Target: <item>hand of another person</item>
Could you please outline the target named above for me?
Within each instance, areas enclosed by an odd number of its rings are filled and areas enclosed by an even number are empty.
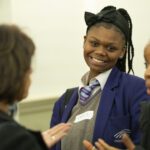
[[[96,147],[92,145],[89,141],[85,140],[83,142],[84,147],[85,145],[86,150],[120,150],[117,148],[113,147],[109,145],[105,142],[103,141],[105,140],[100,139],[95,143]]]
[[[89,141],[85,140],[83,142],[84,147],[85,145],[86,150],[120,150],[117,148],[113,147],[108,144],[103,140],[101,139],[97,139],[99,140],[95,143],[96,147],[92,145]],[[124,134],[122,138],[122,141],[128,150],[134,150],[135,146],[134,144],[127,134]]]
[[[50,148],[54,145],[65,136],[71,127],[71,124],[69,123],[61,123],[57,125],[52,128],[49,129],[43,132],[42,131],[42,136],[45,142],[48,147],[49,148]]]
[[[98,140],[95,144],[98,149],[99,150],[120,150],[117,148],[113,147],[108,144],[103,140],[102,139],[98,139]]]
[[[86,149],[87,150],[94,150],[95,147],[91,144],[93,143],[88,142],[90,141],[85,140],[84,139],[83,144]]]
[[[135,145],[134,144],[130,138],[127,134],[123,134],[122,141],[128,150],[134,150],[135,149]]]

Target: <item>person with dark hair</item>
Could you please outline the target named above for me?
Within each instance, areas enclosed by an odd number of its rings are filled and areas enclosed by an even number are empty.
[[[140,125],[140,127],[142,131],[142,135],[141,144],[136,146],[127,134],[123,134],[122,138],[122,142],[126,147],[129,150],[150,150],[150,141],[149,143],[150,137],[150,118],[149,120],[150,112],[150,103],[149,101],[147,102],[142,102],[141,105]],[[147,94],[150,95],[150,42],[147,42],[149,43],[145,46],[144,51],[145,64],[146,68],[145,73],[145,81],[147,89]],[[95,150],[93,149],[102,150],[119,150],[119,149],[109,145],[102,139],[98,139],[97,143],[96,141],[94,147],[89,141],[85,140],[83,141],[84,147],[85,145],[86,150]]]
[[[21,31],[21,29],[15,25],[8,25],[0,25],[0,150],[11,150],[9,149],[16,150],[47,150],[64,136],[70,128],[71,125],[63,123],[58,125],[53,128],[43,132],[29,130],[22,126],[17,123],[12,117],[11,113],[14,107],[10,107],[14,105],[23,99],[28,95],[28,90],[31,82],[30,77],[31,72],[32,74],[31,62],[33,55],[35,51],[35,46],[31,38]]]
[[[58,143],[51,150],[83,150],[85,149],[82,143],[84,139],[94,143],[100,138],[104,139],[109,144],[123,150],[124,146],[121,141],[121,137],[123,133],[127,133],[136,144],[138,144],[140,140],[139,118],[140,110],[140,102],[149,100],[150,96],[147,95],[144,81],[142,78],[129,74],[130,72],[134,73],[133,66],[134,48],[132,42],[132,21],[127,11],[123,8],[117,9],[113,6],[105,6],[99,13],[95,14],[89,12],[85,12],[85,20],[87,27],[86,35],[84,37],[84,58],[89,68],[88,72],[84,74],[81,80],[81,85],[77,88],[75,88],[68,102],[66,104],[66,93],[63,94],[54,106],[51,122],[51,127],[61,122],[69,122],[73,124],[67,135]],[[65,110],[61,110],[65,102]],[[126,69],[126,64],[128,65]]]

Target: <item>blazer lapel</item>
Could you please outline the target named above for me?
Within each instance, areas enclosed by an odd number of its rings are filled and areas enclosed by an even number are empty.
[[[115,97],[115,89],[118,85],[119,80],[121,72],[116,68],[114,68],[111,72],[106,83],[102,92],[100,103],[97,111],[97,116],[96,118],[94,131],[93,138],[93,142],[97,140],[99,138],[103,137],[104,132],[105,130],[105,126],[108,119],[110,113],[112,109],[113,102]]]

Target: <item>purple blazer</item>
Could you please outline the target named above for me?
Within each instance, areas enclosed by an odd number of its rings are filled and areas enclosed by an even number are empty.
[[[145,101],[150,100],[150,96],[147,95],[146,90],[144,79],[122,72],[115,67],[114,67],[111,72],[106,83],[102,92],[100,103],[98,107],[93,136],[93,144],[99,138],[100,138],[104,139],[107,143],[113,146],[123,149],[124,145],[121,143],[120,136],[123,132],[127,132],[128,133],[135,144],[139,144],[140,142],[140,135],[139,123],[140,105],[141,101]],[[64,97],[64,93],[55,103],[51,120],[51,127],[61,122],[67,122],[70,116],[71,112],[73,108],[77,102],[78,98],[78,89],[76,89],[72,95],[68,104],[61,118],[60,113]],[[51,149],[54,150],[61,150],[60,142],[59,142]]]

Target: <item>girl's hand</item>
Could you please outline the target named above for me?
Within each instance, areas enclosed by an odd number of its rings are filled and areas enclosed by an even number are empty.
[[[89,141],[85,140],[83,142],[84,147],[85,145],[86,150],[120,150],[117,148],[113,147],[108,144],[103,140],[102,139],[98,139],[98,140],[96,143],[95,141],[96,149],[95,146],[92,145]],[[135,146],[134,144],[127,134],[124,134],[122,138],[122,141],[128,150],[134,150]]]

